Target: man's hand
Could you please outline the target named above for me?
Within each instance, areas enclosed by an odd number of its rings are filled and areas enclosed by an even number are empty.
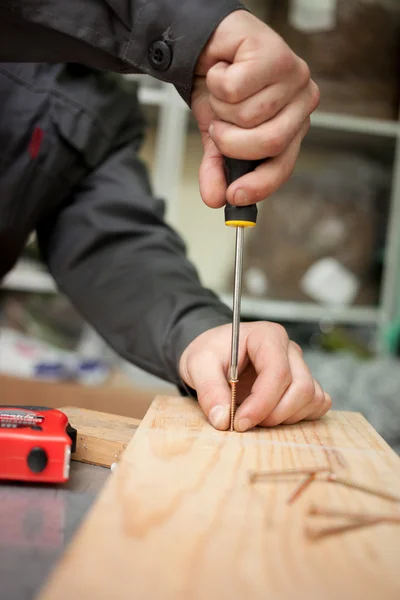
[[[204,152],[199,174],[201,195],[206,205],[218,209],[227,202],[237,205],[251,204],[265,199],[288,179],[294,167],[302,141],[309,128],[311,114],[319,104],[319,91],[317,86],[310,78],[310,72],[305,62],[293,53],[280,36],[261,21],[246,11],[240,10],[232,13],[221,22],[199,58],[192,96],[192,109],[201,133]],[[255,171],[237,180],[226,190],[222,155],[234,158],[251,160],[269,159],[257,167]]]
[[[242,432],[257,425],[272,426],[280,424],[292,424],[302,420],[313,420],[322,417],[331,407],[331,400],[311,374],[303,359],[301,350],[297,344],[289,340],[284,328],[276,324],[264,322],[241,323],[239,357],[239,378],[237,400],[239,405],[235,418],[235,430]],[[230,361],[231,325],[224,325],[205,332],[199,336],[185,349],[180,361],[180,373],[183,380],[191,387],[197,391],[199,404],[214,427],[223,431],[229,428],[231,392],[227,377]]]

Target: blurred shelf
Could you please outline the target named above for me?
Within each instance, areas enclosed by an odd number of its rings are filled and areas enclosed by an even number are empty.
[[[0,289],[4,289],[23,292],[48,293],[55,293],[57,290],[55,283],[52,277],[45,271],[32,262],[21,260],[18,264],[0,283]]]
[[[350,306],[352,307],[333,307],[310,303],[290,301],[266,300],[255,299],[243,297],[241,303],[241,313],[243,317],[282,321],[287,321],[318,322],[322,320],[327,320],[343,324],[366,325],[377,325],[379,317],[379,309],[374,307]],[[227,294],[221,294],[220,297],[222,301],[230,307],[232,307],[232,297]]]
[[[381,119],[352,116],[323,112],[318,110],[311,115],[311,125],[315,127],[353,132],[357,132],[362,133],[381,136],[395,137],[400,135],[400,126],[399,121],[379,120]]]

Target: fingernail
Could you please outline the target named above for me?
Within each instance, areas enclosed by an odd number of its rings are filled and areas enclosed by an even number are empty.
[[[253,425],[251,421],[247,418],[241,418],[238,423],[237,430],[240,432],[244,432],[253,427]]]
[[[234,200],[236,205],[245,205],[248,203],[248,199],[247,195],[244,191],[244,190],[240,188],[238,189],[237,189],[234,195]]]
[[[208,129],[208,132],[210,136],[212,136],[213,128],[214,130],[214,125],[211,123]]]
[[[227,428],[228,424],[229,414],[229,406],[216,405],[212,408],[209,415],[209,419],[212,425],[217,429],[223,430]]]

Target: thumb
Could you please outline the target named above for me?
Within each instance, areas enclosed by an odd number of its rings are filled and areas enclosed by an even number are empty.
[[[200,193],[204,203],[211,208],[220,208],[224,206],[226,202],[226,190],[227,188],[223,165],[223,157],[208,133],[202,133],[203,156],[199,172],[199,179]]]
[[[210,353],[206,355],[201,353],[196,355],[192,361],[188,361],[188,375],[197,393],[199,403],[203,411],[209,420],[213,427],[219,430],[228,430],[230,419],[230,405],[231,393],[222,362],[217,360],[214,353]]]
[[[209,134],[209,130],[216,118],[209,101],[209,94],[204,77],[195,77],[194,90],[192,94],[192,110],[197,122],[201,136],[203,148],[203,156],[199,172],[199,180],[201,197],[206,205],[212,208],[220,208],[225,205],[226,201],[225,196],[227,186],[223,166],[223,157]]]

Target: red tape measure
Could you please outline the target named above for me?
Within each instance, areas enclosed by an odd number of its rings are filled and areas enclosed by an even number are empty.
[[[71,453],[75,451],[76,441],[76,431],[68,422],[67,416],[59,410],[45,407],[31,406],[0,406],[0,480],[7,480],[37,482],[62,483],[68,481]]]

